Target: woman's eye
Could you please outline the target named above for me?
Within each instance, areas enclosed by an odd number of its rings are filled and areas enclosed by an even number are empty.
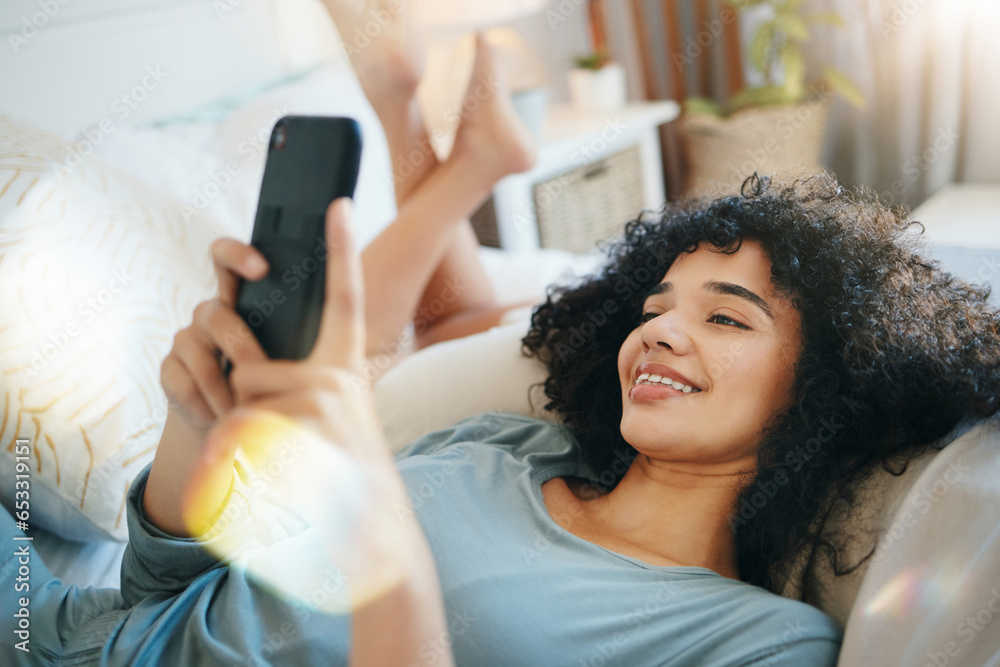
[[[749,329],[750,327],[728,316],[720,314],[714,314],[709,318],[709,322],[732,326],[742,329]]]
[[[640,318],[640,322],[643,323],[647,322],[654,318],[658,316],[658,313],[652,312],[643,312]]]

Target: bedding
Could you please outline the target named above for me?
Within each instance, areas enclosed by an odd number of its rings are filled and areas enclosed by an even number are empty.
[[[0,284],[11,286],[0,319],[3,416],[0,420],[0,457],[4,470],[13,470],[15,438],[31,439],[31,525],[51,530],[70,540],[125,539],[124,498],[129,482],[151,457],[167,412],[159,381],[159,365],[171,345],[174,332],[188,323],[195,304],[211,296],[215,288],[209,246],[222,230],[207,218],[195,226],[185,222],[182,206],[152,188],[96,159],[81,160],[71,142],[6,117],[0,117],[0,225],[3,237]],[[10,507],[13,484],[0,488],[0,498]]]

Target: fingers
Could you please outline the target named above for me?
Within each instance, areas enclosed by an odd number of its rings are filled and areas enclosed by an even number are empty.
[[[328,256],[326,267],[325,297],[319,335],[310,359],[325,364],[332,364],[359,374],[363,366],[365,341],[364,298],[360,260],[355,251],[353,235],[353,204],[349,198],[341,198],[331,203],[326,216],[326,237]]]
[[[219,365],[219,351],[235,363],[258,362],[268,359],[251,331],[235,311],[217,299],[199,304],[196,308],[192,325],[176,334],[173,348],[161,373],[165,391],[174,395],[176,401],[184,411],[206,421],[206,410],[209,421],[222,415],[233,406],[234,400],[230,386]]]
[[[349,395],[342,392],[329,391],[314,387],[299,387],[294,390],[262,397],[250,403],[235,408],[230,415],[248,411],[252,414],[270,413],[288,420],[289,426],[295,425],[322,438],[326,447],[332,446],[356,457],[368,460],[392,461],[372,405],[360,404]],[[253,436],[263,448],[273,447],[277,439],[273,438],[271,443],[261,442],[262,433],[257,432]]]
[[[295,393],[305,388],[316,388],[342,394],[362,395],[364,389],[370,388],[370,383],[348,371],[294,361],[276,360],[267,360],[257,363],[243,363],[235,367],[228,378],[237,404],[243,405],[278,395]]]
[[[185,365],[180,361],[175,353],[171,353],[164,360],[161,366],[161,382],[168,399],[175,409],[179,409],[184,416],[204,425],[215,419],[215,412],[204,399]]]
[[[212,243],[211,251],[219,286],[219,300],[231,307],[234,306],[240,277],[253,281],[260,280],[267,274],[268,268],[267,262],[261,253],[255,248],[231,238],[221,238]]]
[[[205,344],[195,326],[180,331],[175,338],[175,343],[171,355],[182,367],[187,376],[187,381],[178,381],[179,386],[191,382],[198,397],[208,406],[214,418],[219,417],[231,408],[233,404],[232,392],[221,370],[215,348]],[[191,389],[184,388],[186,401],[178,400],[183,404],[183,409],[190,410],[198,403]]]
[[[225,304],[220,299],[201,303],[195,310],[193,325],[201,343],[214,355],[216,350],[220,350],[231,362],[235,363],[265,360],[267,356],[259,342],[242,318],[230,306]]]

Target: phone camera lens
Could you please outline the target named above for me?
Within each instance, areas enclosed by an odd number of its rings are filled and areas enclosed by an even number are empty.
[[[274,130],[273,147],[280,150],[284,149],[287,142],[287,129],[283,126],[279,126]]]

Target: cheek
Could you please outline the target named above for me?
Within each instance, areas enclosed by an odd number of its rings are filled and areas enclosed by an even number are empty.
[[[749,351],[745,357],[747,364],[741,364],[738,372],[734,373],[732,379],[736,382],[730,387],[747,394],[754,411],[769,417],[777,412],[783,412],[793,404],[794,400],[793,394],[795,381],[794,361],[783,351],[772,348],[767,350]],[[753,392],[745,392],[746,387],[754,387]]]
[[[637,328],[629,335],[620,347],[618,358],[618,365],[619,375],[623,383],[630,377],[632,367],[634,366],[640,351],[640,340]]]

